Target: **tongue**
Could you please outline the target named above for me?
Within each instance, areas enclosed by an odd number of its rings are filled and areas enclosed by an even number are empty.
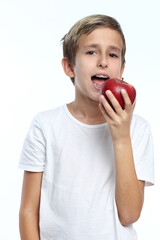
[[[96,80],[92,80],[92,82],[98,85],[102,86],[104,84],[105,80],[100,80],[94,79]]]

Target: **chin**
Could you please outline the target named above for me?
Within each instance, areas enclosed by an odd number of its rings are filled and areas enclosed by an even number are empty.
[[[99,104],[99,94],[97,94],[97,96],[92,97],[91,100],[92,100],[96,103]]]

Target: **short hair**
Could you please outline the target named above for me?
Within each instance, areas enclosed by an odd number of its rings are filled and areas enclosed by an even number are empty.
[[[125,61],[126,44],[124,35],[121,27],[117,20],[115,18],[105,15],[99,14],[95,14],[83,18],[76,22],[73,26],[69,31],[61,40],[63,43],[63,57],[66,57],[72,66],[76,65],[75,64],[76,50],[77,52],[78,45],[80,38],[88,35],[93,31],[98,28],[102,27],[106,27],[118,31],[122,39],[123,43],[122,52],[121,51],[122,62],[122,66],[124,65]],[[71,79],[74,84],[74,80],[72,77]]]

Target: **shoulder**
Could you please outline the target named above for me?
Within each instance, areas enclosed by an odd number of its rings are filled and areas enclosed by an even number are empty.
[[[36,118],[40,123],[41,124],[46,123],[50,123],[50,121],[53,125],[57,119],[63,115],[64,115],[64,105],[61,106],[57,107],[56,108],[41,112],[40,112],[35,116],[35,120]]]
[[[142,117],[138,115],[134,114],[132,119],[131,126],[131,132],[132,140],[133,138],[136,142],[139,139],[146,139],[146,140],[152,136],[150,125],[148,121]]]
[[[61,124],[61,121],[64,121],[64,117],[65,111],[64,112],[65,106],[66,105],[61,105],[63,106],[56,107],[56,108],[41,112],[37,113],[33,119],[32,122],[31,127],[40,129],[41,131],[45,133],[47,130],[47,132],[54,128],[55,127],[57,127],[57,125]]]
[[[135,129],[133,128],[146,128],[150,126],[149,122],[147,120],[140,116],[136,114],[134,114],[132,118],[131,127],[131,128]]]

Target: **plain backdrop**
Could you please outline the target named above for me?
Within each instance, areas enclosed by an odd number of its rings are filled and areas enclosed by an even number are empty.
[[[71,101],[74,99],[74,88],[69,78],[65,76],[61,67],[62,47],[60,41],[63,36],[77,20],[85,16],[97,13],[109,15],[116,18],[120,23],[125,34],[127,46],[126,61],[126,67],[124,75],[125,80],[133,84],[137,91],[137,101],[135,112],[145,118],[150,123],[153,135],[155,154],[155,186],[145,188],[145,200],[141,217],[135,225],[138,235],[138,240],[160,240],[160,234],[159,219],[160,211],[160,160],[159,156],[160,130],[160,116],[159,112],[160,98],[160,33],[159,29],[160,17],[159,11],[160,7],[159,0],[136,0],[132,1],[124,0],[100,0],[96,1],[90,0],[52,0],[0,0],[0,239],[7,240],[19,240],[18,218],[23,172],[18,169],[18,162],[24,139],[33,118],[38,112],[50,109]]]

